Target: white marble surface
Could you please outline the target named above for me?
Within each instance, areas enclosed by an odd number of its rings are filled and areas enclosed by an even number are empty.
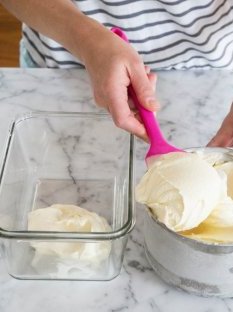
[[[233,311],[233,299],[204,298],[193,296],[169,287],[154,274],[145,258],[143,248],[143,238],[141,230],[143,215],[142,208],[137,206],[137,224],[130,237],[125,254],[124,263],[121,273],[116,279],[108,282],[82,282],[22,281],[15,280],[7,274],[3,259],[0,257],[0,312],[22,311],[26,312],[53,311],[60,312],[87,311],[113,311],[143,311],[174,312],[178,311],[201,312],[226,312]],[[217,71],[201,72],[173,72],[159,73],[157,92],[161,103],[161,110],[158,116],[162,128],[166,137],[174,144],[181,147],[189,147],[205,145],[214,134],[228,110],[233,98],[233,73]],[[88,80],[84,71],[80,70],[20,69],[0,69],[0,146],[0,157],[2,157],[3,147],[6,138],[9,125],[16,115],[33,110],[97,111],[94,105]],[[145,143],[137,142],[137,159],[136,164],[137,178],[144,172],[145,168],[143,159],[146,149]]]

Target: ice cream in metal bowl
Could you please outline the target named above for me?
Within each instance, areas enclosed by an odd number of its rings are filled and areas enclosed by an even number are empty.
[[[205,296],[233,297],[233,204],[232,197],[233,153],[232,149],[222,148],[196,148],[187,150],[191,153],[190,158],[193,166],[188,173],[188,165],[183,171],[178,167],[185,164],[184,159],[179,160],[170,166],[169,162],[164,161],[158,164],[154,172],[157,189],[155,193],[149,185],[150,176],[143,177],[136,190],[136,198],[142,202],[147,198],[144,203],[147,207],[145,214],[144,227],[145,250],[148,260],[157,274],[169,284],[195,294]],[[176,167],[176,175],[174,178],[170,169]],[[143,200],[143,186],[148,193]],[[194,180],[194,184],[190,183],[189,179]],[[162,182],[164,185],[161,189]],[[181,182],[183,177],[183,185]]]

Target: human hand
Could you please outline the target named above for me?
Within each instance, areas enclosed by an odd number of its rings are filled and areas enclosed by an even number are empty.
[[[214,147],[232,147],[233,145],[233,103],[229,112],[223,121],[220,128],[219,129],[216,134],[211,140],[208,144],[207,146]]]
[[[100,25],[92,29],[88,38],[88,43],[85,43],[86,47],[82,54],[83,60],[90,77],[93,89],[95,101],[101,107],[107,109],[110,113],[116,126],[128,131],[147,141],[147,136],[146,131],[134,107],[128,101],[128,94],[127,89],[131,83],[140,102],[145,108],[151,111],[156,111],[158,108],[158,103],[155,98],[155,85],[156,77],[154,73],[150,73],[149,67],[145,67],[139,55],[129,44],[125,42],[116,35]]]

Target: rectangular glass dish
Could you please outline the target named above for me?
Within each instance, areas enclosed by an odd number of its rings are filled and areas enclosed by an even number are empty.
[[[2,166],[0,178],[0,236],[2,243],[4,256],[9,274],[16,278],[23,279],[100,280],[109,280],[117,276],[121,269],[125,247],[127,242],[128,234],[134,226],[134,188],[133,169],[134,147],[133,136],[117,128],[108,115],[92,113],[40,112],[30,113],[15,120],[11,127]],[[36,209],[48,207],[55,204],[76,205],[94,212],[108,220],[111,229],[107,232],[73,232],[47,231],[28,231],[28,213]],[[57,249],[69,250],[61,257],[53,250]],[[101,253],[104,246],[105,256]],[[68,251],[74,249],[74,254]]]

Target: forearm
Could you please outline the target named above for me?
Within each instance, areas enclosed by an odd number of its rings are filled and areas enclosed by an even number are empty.
[[[96,28],[103,28],[103,26],[91,19],[87,17],[69,0],[50,0],[46,1],[36,0],[0,0],[0,3],[4,6],[14,15],[20,20],[44,35],[53,39],[61,44],[77,57],[83,60],[84,56],[84,52],[88,43],[85,39],[88,38],[90,33]]]
[[[121,128],[133,133],[138,136],[145,139],[147,138],[146,131],[142,123],[138,120],[128,104],[128,87],[131,83],[140,102],[146,108],[151,111],[156,110],[157,104],[154,93],[155,76],[146,71],[145,67],[141,58],[135,49],[102,25],[96,21],[86,16],[69,0],[0,0],[5,7],[22,21],[36,30],[60,43],[75,56],[82,60],[88,72],[92,86],[95,100],[98,105],[107,109],[111,114],[116,125]]]

